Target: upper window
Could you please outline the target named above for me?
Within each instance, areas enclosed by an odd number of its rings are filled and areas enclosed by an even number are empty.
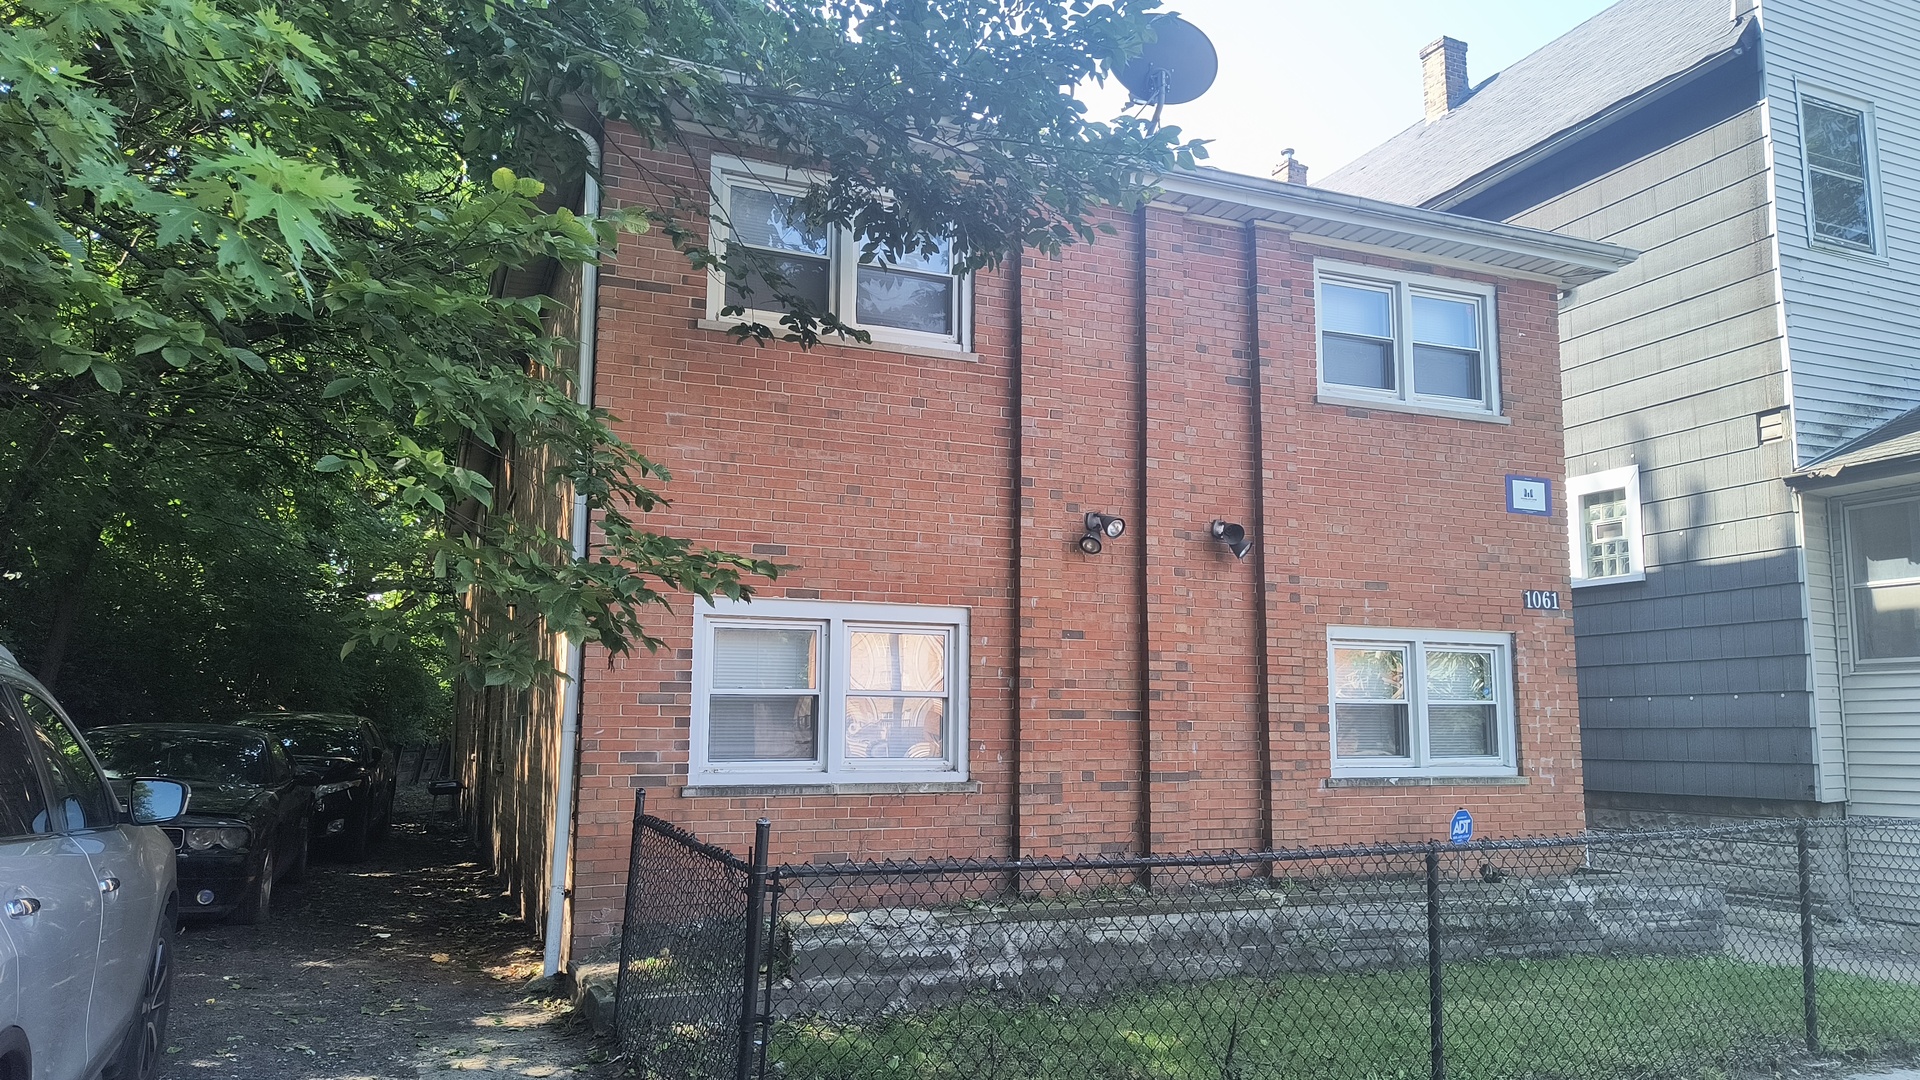
[[[1810,234],[1814,242],[1867,252],[1878,252],[1872,157],[1873,126],[1870,108],[1804,95],[1800,101]]]
[[[1333,628],[1328,631],[1334,775],[1510,775],[1515,772],[1511,645],[1507,635],[1460,631],[1410,631],[1374,628]]]
[[[1847,557],[1854,637],[1852,653],[1856,660],[1920,660],[1920,498],[1848,508],[1846,520]]]
[[[1632,466],[1569,478],[1567,482],[1572,584],[1577,586],[1641,580],[1645,579],[1638,467]]]
[[[1322,263],[1316,280],[1321,390],[1332,396],[1391,401],[1433,410],[1499,412],[1493,289],[1473,283]]]
[[[784,293],[802,300],[816,312],[835,311],[846,324],[872,333],[876,339],[915,344],[957,346],[964,341],[967,295],[950,242],[899,253],[883,248],[868,255],[860,238],[848,230],[808,222],[802,200],[812,176],[796,171],[716,155],[713,174],[716,199],[713,215],[715,249],[738,245],[730,254],[747,256],[723,278],[715,274],[709,296],[709,316],[717,318],[722,308],[738,306],[771,325],[784,313],[769,274],[784,280]]]
[[[701,604],[696,613],[691,773],[695,784],[812,784],[965,780],[968,612],[961,608],[776,600]]]

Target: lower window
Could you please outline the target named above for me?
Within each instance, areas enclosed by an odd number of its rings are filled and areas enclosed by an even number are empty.
[[[1511,775],[1515,773],[1511,641],[1508,635],[1460,631],[1412,631],[1376,628],[1335,628],[1329,631],[1329,665],[1333,771],[1336,776],[1395,775]]]
[[[691,748],[693,784],[801,784],[965,781],[968,614],[965,608],[781,600],[717,601],[697,608]]]

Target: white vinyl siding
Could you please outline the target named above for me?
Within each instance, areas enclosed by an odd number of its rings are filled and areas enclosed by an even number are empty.
[[[1797,460],[1802,465],[1920,403],[1920,309],[1920,82],[1913,78],[1914,47],[1920,40],[1920,8],[1906,0],[1766,0],[1763,12],[1766,90],[1773,142],[1774,182]],[[1802,108],[1805,101],[1826,102],[1860,111],[1869,119],[1868,163],[1875,193],[1875,241],[1871,250],[1821,240],[1809,206],[1811,189]]]
[[[1845,725],[1846,792],[1851,814],[1865,816],[1920,816],[1920,688],[1920,660],[1873,660],[1865,657],[1857,634],[1859,594],[1854,576],[1859,554],[1855,531],[1861,520],[1859,513],[1880,506],[1920,505],[1920,491],[1903,493],[1913,501],[1903,503],[1863,497],[1834,505],[1828,519],[1835,528],[1838,609],[1835,617],[1844,663],[1840,691]]]
[[[1807,599],[1812,667],[1814,721],[1817,759],[1816,798],[1824,802],[1845,802],[1847,797],[1845,759],[1841,657],[1842,635],[1838,623],[1844,609],[1837,597],[1835,583],[1846,581],[1842,554],[1833,548],[1829,514],[1835,512],[1824,499],[1801,497],[1800,518],[1804,527]]]

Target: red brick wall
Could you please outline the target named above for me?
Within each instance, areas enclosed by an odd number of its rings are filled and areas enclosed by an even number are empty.
[[[1478,277],[1497,284],[1504,425],[1316,403],[1311,247],[1278,230],[1258,229],[1258,379],[1248,311],[1247,229],[1147,210],[1145,501],[1141,504],[1138,220],[1116,215],[1117,236],[975,278],[974,361],[850,347],[743,346],[695,323],[705,315],[705,280],[656,237],[631,239],[601,277],[598,403],[620,418],[623,435],[674,473],[653,527],[798,566],[762,595],[964,606],[972,610],[969,767],[977,792],[686,798],[692,619],[687,602],[653,621],[669,648],[614,663],[590,652],[584,695],[574,941],[602,941],[619,923],[634,788],[648,787],[650,809],[721,845],[744,852],[756,817],[773,818],[773,860],[1238,849],[1441,837],[1455,808],[1472,809],[1481,835],[1577,831],[1583,824],[1571,624],[1566,615],[1519,611],[1523,588],[1566,588],[1563,520],[1505,513],[1505,473],[1561,478],[1556,302],[1551,284]],[[1329,624],[1513,633],[1522,782],[1441,787],[1330,786],[1326,657]],[[627,138],[609,153],[608,199],[655,203],[662,182],[704,187],[705,173],[658,159]],[[1128,531],[1094,558],[1073,547],[1087,510],[1123,515]],[[1257,528],[1260,551],[1238,561],[1206,531],[1214,517]],[[1459,271],[1326,250],[1322,256],[1471,278]],[[1143,789],[1143,747],[1152,751],[1151,784]],[[1260,702],[1262,652],[1271,687]]]

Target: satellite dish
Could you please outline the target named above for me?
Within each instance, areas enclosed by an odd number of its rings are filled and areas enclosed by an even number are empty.
[[[1157,123],[1159,107],[1193,101],[1204,94],[1212,84],[1218,72],[1217,54],[1210,40],[1201,30],[1174,14],[1165,14],[1155,18],[1149,23],[1157,38],[1146,46],[1142,54],[1128,63],[1118,74],[1118,79],[1129,91],[1135,103],[1155,105]]]

